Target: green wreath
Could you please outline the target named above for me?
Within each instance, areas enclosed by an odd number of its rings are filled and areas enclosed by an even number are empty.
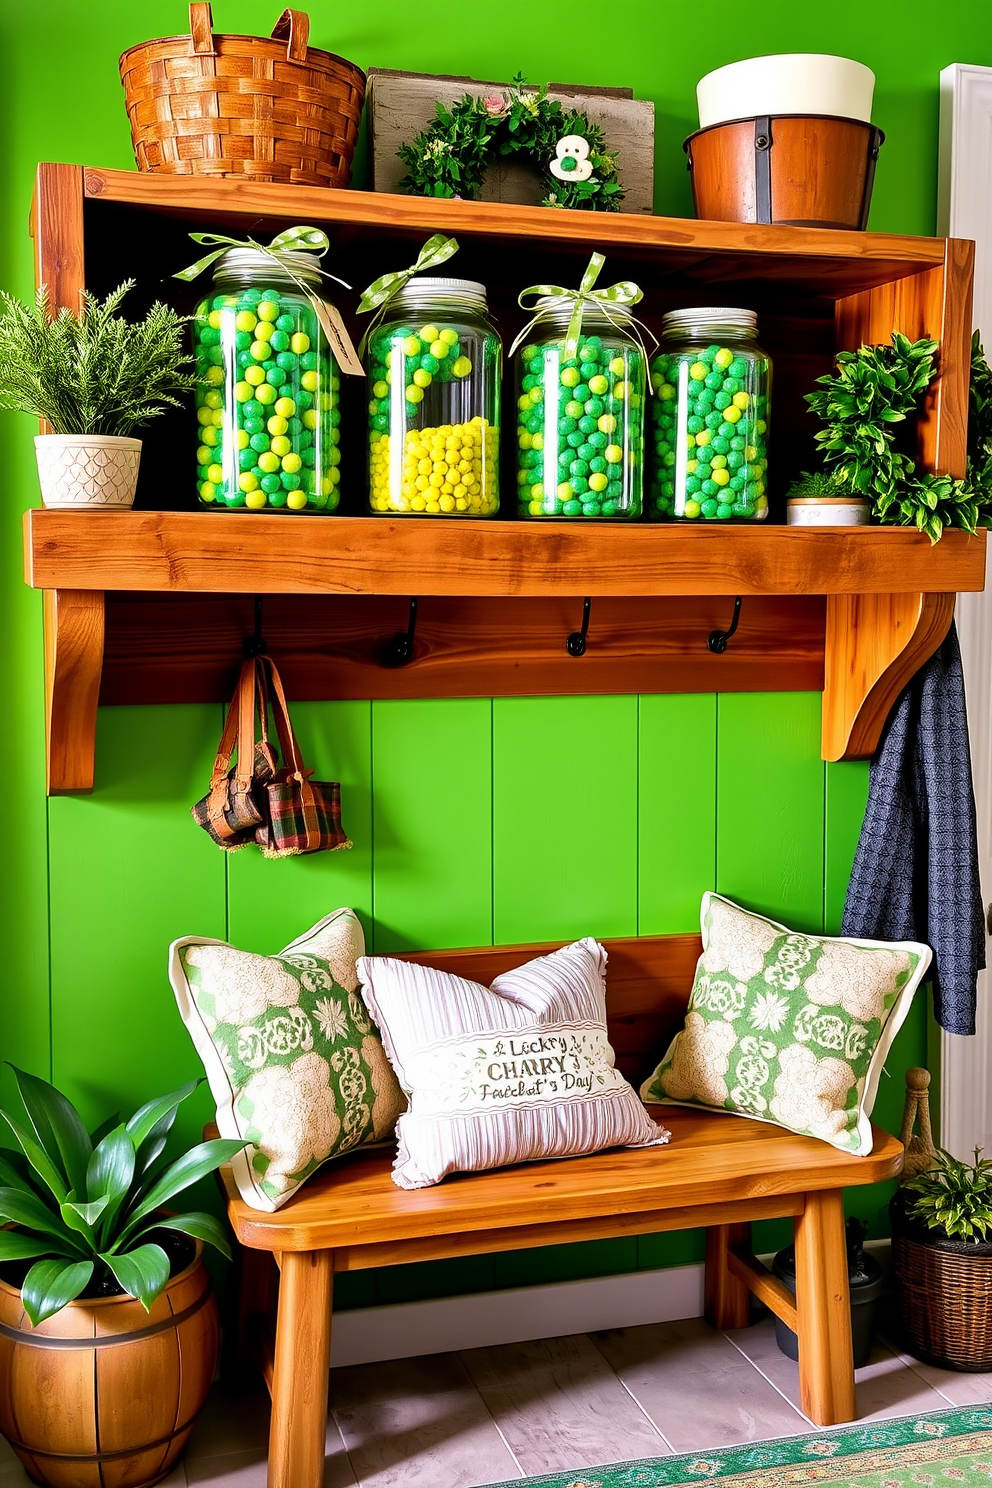
[[[409,172],[398,185],[407,194],[476,200],[490,162],[500,157],[518,157],[536,167],[548,188],[542,205],[604,211],[618,211],[625,192],[616,177],[618,152],[607,150],[603,130],[578,111],[563,107],[559,100],[547,98],[547,87],[528,93],[522,91],[523,78],[518,76],[504,92],[480,97],[467,94],[450,109],[438,101],[435,121],[411,142],[403,144],[397,153]]]

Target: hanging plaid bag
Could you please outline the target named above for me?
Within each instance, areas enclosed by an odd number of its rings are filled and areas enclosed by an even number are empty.
[[[274,858],[349,848],[353,845],[342,828],[340,813],[340,785],[336,782],[315,782],[310,779],[312,772],[305,767],[293,729],[280,676],[272,659],[266,655],[258,658],[260,710],[264,721],[267,710],[271,705],[284,765],[263,788],[267,804],[264,820],[255,831],[254,838],[266,857]]]
[[[205,829],[217,845],[227,850],[236,850],[255,841],[256,831],[264,825],[268,804],[264,791],[266,784],[274,778],[278,765],[276,753],[266,736],[264,713],[261,740],[255,740],[255,715],[259,702],[255,660],[247,660],[243,665],[215,760],[208,794],[190,809],[194,820]],[[237,765],[231,765],[236,754]]]
[[[207,831],[216,844],[230,851],[251,843],[263,817],[253,796],[254,778],[256,688],[254,660],[248,660],[243,665],[234,697],[230,706],[215,760],[208,793],[190,809],[194,820]],[[231,765],[236,754],[237,765]]]

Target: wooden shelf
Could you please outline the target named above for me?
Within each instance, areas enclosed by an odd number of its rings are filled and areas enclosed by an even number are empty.
[[[938,546],[909,529],[646,525],[458,520],[441,518],[309,517],[240,513],[73,512],[36,509],[25,514],[26,581],[37,588],[200,593],[492,596],[853,595],[981,590],[984,582],[985,534],[948,533]]]
[[[870,755],[897,693],[948,632],[955,593],[984,586],[985,538],[948,534],[937,547],[908,530],[673,527],[255,515],[168,510],[190,499],[175,464],[190,432],[179,410],[156,421],[146,436],[136,511],[96,513],[29,512],[26,519],[26,581],[45,591],[49,783],[54,792],[92,789],[97,703],[222,697],[229,692],[255,595],[268,595],[266,627],[293,697],[405,697],[824,687],[823,754],[828,760]],[[575,282],[593,248],[607,253],[610,278],[639,278],[649,291],[641,308],[650,326],[670,309],[717,300],[755,308],[776,372],[771,502],[777,516],[790,473],[810,466],[813,428],[802,400],[838,350],[889,337],[893,329],[940,341],[940,368],[916,427],[915,453],[924,469],[964,473],[973,245],[953,240],[588,213],[47,165],[40,166],[33,216],[37,271],[56,305],[76,306],[81,287],[104,293],[133,272],[133,244],[142,246],[141,278],[131,310],[164,293],[185,311],[201,292],[170,277],[195,255],[190,230],[266,235],[292,222],[311,221],[329,233],[331,270],[358,286],[412,258],[427,235],[445,230],[459,239],[458,272],[486,281],[492,313],[508,341],[524,322],[515,295],[528,282]],[[383,665],[383,642],[406,626],[406,596],[422,598],[414,660],[402,670]],[[342,469],[343,510],[362,510],[364,469],[354,437]],[[708,631],[728,625],[733,595],[745,596],[740,629],[722,656],[705,649]],[[583,596],[594,599],[588,651],[580,660],[564,652],[564,637],[578,628]],[[363,388],[344,378],[343,428],[363,429]]]

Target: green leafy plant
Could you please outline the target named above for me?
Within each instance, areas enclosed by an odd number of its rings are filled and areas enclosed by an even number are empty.
[[[936,542],[948,526],[974,533],[979,525],[992,525],[992,377],[977,332],[972,345],[968,464],[965,478],[918,471],[914,461],[898,442],[907,420],[916,411],[935,374],[937,343],[925,337],[915,341],[895,331],[890,345],[867,346],[837,355],[835,373],[817,379],[817,390],[805,399],[825,425],[815,437],[826,467],[822,472],[806,473],[789,489],[789,497],[812,495],[856,495],[870,501],[874,518],[880,523],[914,526]]]
[[[214,1138],[171,1160],[164,1151],[179,1106],[203,1081],[193,1081],[142,1106],[126,1123],[114,1116],[90,1136],[70,1101],[49,1083],[12,1066],[24,1113],[0,1112],[17,1143],[17,1150],[0,1149],[0,1219],[17,1227],[0,1230],[0,1263],[34,1260],[21,1285],[22,1305],[34,1326],[94,1286],[121,1290],[139,1299],[147,1310],[169,1281],[170,1259],[153,1234],[168,1229],[212,1245],[229,1258],[229,1247],[219,1220],[207,1213],[162,1214],[162,1206],[245,1147],[244,1141]]]
[[[977,1242],[986,1240],[992,1230],[992,1159],[980,1158],[981,1149],[976,1147],[974,1166],[960,1161],[943,1149],[937,1149],[932,1168],[904,1183],[903,1191],[915,1196],[905,1207],[908,1219],[921,1221],[931,1228],[948,1236]]]
[[[178,394],[195,388],[196,378],[183,370],[193,362],[183,351],[184,318],[157,301],[142,321],[133,324],[117,314],[120,303],[135,282],[128,280],[102,300],[86,293],[78,316],[65,307],[52,316],[47,287],[41,286],[32,307],[7,293],[0,293],[0,409],[29,413],[48,421],[54,433],[124,435],[179,403]]]
[[[497,94],[481,97],[467,94],[450,108],[438,101],[435,120],[410,143],[404,143],[397,152],[408,171],[399,184],[403,192],[436,197],[477,199],[489,164],[498,157],[517,157],[537,167],[548,190],[543,205],[617,212],[625,192],[616,177],[618,154],[606,148],[604,132],[584,115],[547,96],[547,87],[525,92],[523,77],[518,74],[511,85]],[[561,181],[548,170],[559,140],[568,135],[580,135],[587,143],[594,174],[586,181]]]

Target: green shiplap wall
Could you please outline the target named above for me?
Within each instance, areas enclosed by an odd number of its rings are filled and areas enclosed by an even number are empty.
[[[306,704],[294,716],[317,774],[341,779],[352,852],[271,864],[249,851],[225,859],[193,824],[186,808],[204,788],[222,716],[215,706],[102,710],[96,792],[89,798],[44,799],[41,600],[21,584],[21,511],[38,499],[28,420],[0,414],[0,685],[6,770],[5,869],[0,905],[5,949],[0,1055],[58,1080],[92,1118],[139,1101],[196,1070],[164,973],[167,942],[184,932],[230,937],[247,948],[274,951],[336,904],[354,904],[377,951],[590,934],[666,933],[694,928],[701,891],[710,886],[806,928],[836,930],[864,802],[864,766],[822,766],[818,755],[819,697],[807,694]],[[691,209],[681,141],[693,126],[693,88],[699,74],[723,63],[767,51],[834,51],[866,61],[877,73],[875,118],[887,135],[875,186],[873,228],[927,234],[934,226],[938,69],[954,61],[992,64],[987,0],[961,0],[937,10],[925,0],[835,0],[827,9],[771,0],[758,13],[730,12],[703,26],[699,8],[658,0],[619,0],[603,15],[509,0],[474,10],[461,0],[440,0],[419,11],[398,0],[354,8],[311,4],[313,41],[365,64],[506,79],[514,74],[632,87],[657,105],[656,211],[683,214]],[[127,45],[184,28],[183,1],[47,0],[42,36],[34,12],[0,5],[0,53],[6,61],[0,99],[0,285],[26,296],[32,287],[31,247],[26,231],[34,167],[40,158],[129,168],[133,165],[115,58]],[[698,1257],[697,1236],[627,1240],[359,1274],[343,1294],[353,1305],[675,1263]],[[926,1011],[919,1005],[898,1038],[876,1111],[887,1126],[899,1121],[902,1070],[926,1057]],[[264,33],[277,18],[277,0],[216,0],[216,28]],[[877,1234],[884,1226],[884,1192],[862,1191],[855,1200]],[[191,1137],[209,1111],[202,1093],[183,1125]]]

